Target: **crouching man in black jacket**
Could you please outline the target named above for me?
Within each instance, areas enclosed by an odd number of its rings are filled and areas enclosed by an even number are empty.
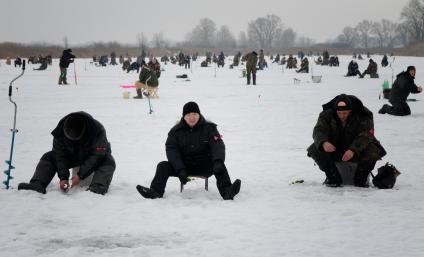
[[[372,112],[362,104],[358,98],[352,95],[341,94],[322,106],[323,110],[319,115],[317,122],[313,130],[313,142],[307,149],[308,154],[317,164],[320,169],[325,172],[326,178],[324,184],[331,187],[337,187],[343,184],[342,179],[336,167],[336,162],[349,162],[356,163],[357,167],[354,176],[354,185],[360,187],[368,187],[368,177],[375,165],[377,161],[386,155],[386,151],[374,135],[374,122]]]
[[[396,79],[393,84],[390,94],[389,101],[392,105],[384,104],[382,108],[379,111],[380,114],[389,114],[397,116],[406,116],[412,114],[409,106],[407,103],[407,99],[410,93],[416,94],[422,92],[422,87],[415,84],[414,81],[416,73],[416,68],[413,66],[408,66],[407,71],[399,73]]]
[[[60,179],[59,186],[61,191],[65,192],[71,187],[77,186],[83,180],[92,178],[88,190],[91,192],[104,195],[108,190],[110,184],[115,170],[115,161],[111,154],[111,146],[107,139],[105,130],[101,123],[96,120],[90,115],[84,112],[76,112],[69,114],[60,120],[56,128],[52,132],[53,138],[53,149],[43,155],[37,166],[34,174],[29,183],[20,183],[17,190],[33,190],[45,194],[47,187],[56,173]],[[69,182],[70,173],[69,168],[79,167],[79,171],[71,179],[71,185]]]
[[[225,146],[221,136],[216,128],[216,124],[206,121],[204,117],[200,114],[200,110],[198,106],[195,102],[187,102],[183,108],[183,116],[178,124],[173,127],[168,134],[166,145],[166,152],[168,161],[162,161],[157,166],[156,173],[149,188],[137,184],[137,190],[143,197],[153,199],[163,197],[167,181],[170,176],[178,177],[182,184],[187,184],[189,176],[208,176],[215,175],[218,190],[224,200],[231,200],[239,193],[241,182],[238,178],[232,184],[224,163],[225,159]]]

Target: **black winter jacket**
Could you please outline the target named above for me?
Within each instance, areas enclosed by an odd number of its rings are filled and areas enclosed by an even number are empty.
[[[352,61],[351,61],[348,66],[348,75],[353,75],[351,74],[357,75],[359,70],[358,64],[355,61],[355,63]]]
[[[71,113],[60,120],[56,128],[50,133],[54,136],[53,145],[53,151],[56,161],[58,169],[58,175],[61,180],[68,180],[70,175],[69,168],[77,166],[81,166],[78,175],[81,179],[84,179],[90,175],[95,167],[102,162],[106,155],[111,154],[111,146],[107,139],[105,130],[102,124],[96,120],[89,114],[81,111],[82,112],[75,112],[86,117],[86,128],[83,137],[76,141],[69,140],[64,134],[63,130],[64,122],[68,116],[76,113]]]
[[[410,93],[419,93],[418,88],[415,84],[414,81],[414,77],[413,77],[409,74],[410,73],[405,71],[399,74],[398,74],[396,79],[393,84],[390,94],[389,101],[392,103],[401,103],[406,102],[407,98],[408,97]]]
[[[192,128],[190,128],[183,119],[169,131],[166,143],[166,152],[168,160],[176,171],[179,173],[183,170],[191,171],[198,167],[212,162],[216,160],[225,161],[225,146],[221,136],[216,128],[216,124],[206,121],[202,115],[197,124]]]
[[[374,145],[369,150],[368,154],[369,154],[368,158],[375,160],[381,159],[386,153],[380,143],[374,136],[374,131],[373,116],[372,112],[367,109],[358,98],[352,95],[347,95],[352,104],[352,111],[350,114],[344,127],[342,125],[334,107],[338,96],[329,102],[323,105],[323,110],[320,114],[313,131],[313,136],[314,142],[308,149],[308,154],[314,150],[310,148],[313,147],[323,152],[322,146],[324,142],[328,141],[334,145],[337,149],[336,153],[340,159],[346,150],[351,150],[358,156],[371,145]]]
[[[71,53],[71,49],[67,49],[65,50],[64,50],[62,55],[60,59],[60,65],[59,63],[60,68],[68,68],[70,63],[74,62],[73,58],[75,58],[75,56]]]

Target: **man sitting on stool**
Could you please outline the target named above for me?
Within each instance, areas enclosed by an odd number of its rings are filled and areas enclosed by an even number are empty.
[[[141,99],[143,98],[142,94],[142,90],[148,91],[147,92],[144,93],[147,94],[152,93],[152,97],[157,97],[156,93],[159,83],[157,76],[154,70],[149,67],[148,66],[144,61],[142,61],[141,66],[141,70],[139,76],[139,80],[135,82],[137,96],[134,97],[134,99]]]
[[[215,124],[206,120],[200,113],[198,105],[194,102],[187,102],[183,108],[183,116],[178,124],[173,127],[168,134],[166,145],[166,153],[168,161],[162,161],[157,166],[156,173],[149,188],[139,185],[136,187],[139,193],[145,198],[153,199],[163,197],[167,181],[170,176],[178,177],[182,185],[187,184],[189,176],[210,176],[215,174],[218,190],[224,200],[232,200],[239,193],[241,182],[238,178],[232,184],[225,164],[225,146],[221,136],[218,131]]]

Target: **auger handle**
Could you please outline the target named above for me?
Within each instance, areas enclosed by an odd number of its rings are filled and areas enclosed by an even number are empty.
[[[20,74],[10,82],[9,89],[9,94],[8,92],[9,99],[12,95],[12,86],[13,82],[19,78],[24,74],[25,70],[25,64],[26,64],[25,60],[23,60],[22,69],[22,70],[21,74]]]

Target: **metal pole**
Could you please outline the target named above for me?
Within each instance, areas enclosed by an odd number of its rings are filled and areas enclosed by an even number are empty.
[[[77,85],[77,81],[76,68],[75,61],[74,64],[74,73],[75,85]]]
[[[393,59],[391,63],[390,62],[390,66],[392,73],[392,84],[393,86],[394,78],[394,70],[392,66],[393,62],[395,61],[395,57],[393,57]]]

